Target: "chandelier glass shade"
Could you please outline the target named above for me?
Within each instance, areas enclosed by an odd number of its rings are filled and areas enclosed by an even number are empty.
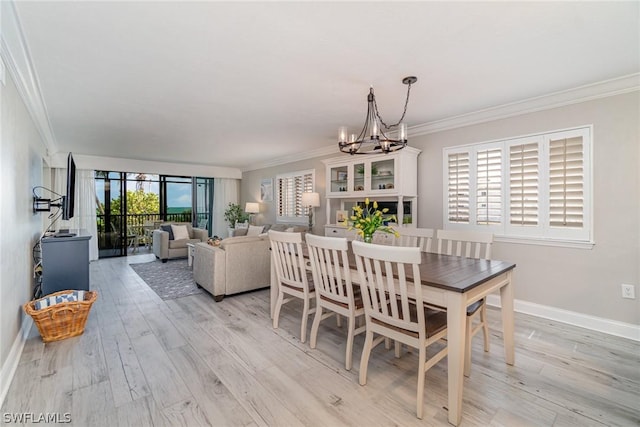
[[[347,127],[343,126],[339,128],[338,134],[338,143],[340,151],[353,155],[358,154],[387,153],[397,151],[403,148],[407,145],[407,125],[403,122],[406,112],[410,93],[411,85],[417,81],[417,77],[413,76],[403,78],[402,83],[408,85],[404,109],[402,116],[398,122],[391,125],[387,125],[380,116],[375,98],[373,87],[371,87],[367,99],[368,107],[364,125],[358,136],[355,133],[349,134]],[[395,132],[395,139],[390,137],[386,132]]]

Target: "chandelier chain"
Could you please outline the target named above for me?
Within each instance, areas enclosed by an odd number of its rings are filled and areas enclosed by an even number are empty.
[[[401,117],[396,124],[388,125],[382,120],[378,110],[377,103],[374,95],[373,102],[376,116],[384,127],[384,128],[388,130],[399,125],[403,120],[406,114],[409,99],[410,95],[410,91],[412,83],[408,83],[407,95],[406,98],[403,112]]]

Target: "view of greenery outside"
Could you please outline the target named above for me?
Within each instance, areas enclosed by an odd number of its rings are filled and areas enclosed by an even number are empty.
[[[155,193],[146,192],[142,189],[138,189],[134,191],[127,190],[126,194],[127,202],[127,209],[126,214],[138,214],[159,213],[159,196]],[[111,214],[119,214],[121,206],[121,198],[119,197],[111,200]]]
[[[107,171],[95,171],[96,191],[96,209],[100,256],[119,256],[125,253],[123,249],[127,241],[125,237],[135,234],[139,236],[146,235],[146,228],[160,220],[182,222],[192,222],[192,178],[185,177],[162,176],[153,174]],[[160,206],[161,193],[165,195],[164,206]],[[126,200],[126,209],[122,208]]]

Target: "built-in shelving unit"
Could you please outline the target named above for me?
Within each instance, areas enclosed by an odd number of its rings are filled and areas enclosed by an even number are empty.
[[[411,147],[407,147],[397,152],[386,154],[343,156],[324,160],[326,171],[326,213],[327,223],[325,227],[325,235],[345,234],[336,232],[344,227],[337,223],[336,216],[340,210],[350,215],[352,207],[366,198],[380,202],[397,202],[397,222],[406,226],[415,226],[413,219],[417,217],[417,160],[420,150]],[[405,206],[408,200],[410,208],[406,211]]]

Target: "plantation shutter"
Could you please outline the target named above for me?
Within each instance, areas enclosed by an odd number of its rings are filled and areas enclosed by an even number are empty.
[[[568,138],[551,138],[549,144],[549,226],[556,227],[582,228],[584,220],[584,144],[582,135]]]
[[[453,223],[469,223],[470,207],[470,157],[468,152],[454,153],[448,155],[448,220]]]
[[[278,217],[299,217],[306,216],[308,207],[302,205],[302,192],[312,192],[314,180],[312,172],[304,172],[306,173],[294,174],[287,176],[278,177],[277,181],[278,189]]]
[[[509,175],[510,202],[509,209],[509,217],[511,225],[530,226],[536,226],[539,222],[539,202],[540,198],[539,189],[539,144],[535,142],[524,144],[517,144],[510,146],[509,157],[510,162]]]
[[[501,224],[502,220],[502,150],[499,148],[477,151],[476,164],[476,220],[477,224],[490,225]]]

